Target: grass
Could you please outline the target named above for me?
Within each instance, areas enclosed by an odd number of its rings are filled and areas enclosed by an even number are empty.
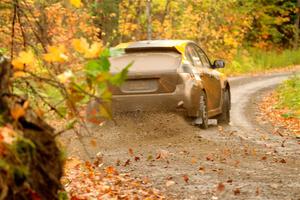
[[[278,103],[277,103],[276,107],[281,108],[285,108],[289,111],[281,116],[288,118],[291,117],[295,117],[299,119],[300,119],[300,74],[298,74],[286,81],[278,87],[276,92],[277,92],[279,99]]]
[[[296,50],[285,50],[281,52],[273,51],[265,51],[257,49],[251,48],[253,49],[243,49],[239,50],[231,63],[230,62],[223,72],[228,75],[234,75],[251,73],[262,72],[270,70],[274,70],[278,69],[292,66],[300,64],[300,49]]]

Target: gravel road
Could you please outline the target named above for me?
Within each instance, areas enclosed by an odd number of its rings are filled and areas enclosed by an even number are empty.
[[[218,126],[214,120],[210,120],[210,126],[208,130],[202,130],[189,124],[180,114],[170,113],[138,113],[116,117],[117,124],[110,122],[99,128],[94,128],[89,137],[86,133],[80,140],[71,133],[65,134],[62,139],[70,155],[75,155],[85,159],[93,157],[100,151],[103,156],[105,166],[116,166],[121,173],[129,173],[135,177],[152,182],[153,186],[164,192],[169,199],[261,199],[300,200],[300,143],[294,138],[282,137],[273,133],[272,127],[256,121],[257,109],[257,104],[266,91],[270,90],[289,77],[290,73],[249,77],[231,78],[232,105],[230,126]]]

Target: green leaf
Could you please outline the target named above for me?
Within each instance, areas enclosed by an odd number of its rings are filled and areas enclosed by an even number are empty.
[[[69,199],[67,194],[68,193],[64,191],[60,191],[58,194],[58,199],[61,200],[68,200]]]
[[[110,57],[110,53],[109,49],[105,49],[100,55],[99,62],[102,68],[102,71],[107,71],[105,72],[109,71],[110,67],[110,62],[108,58]]]
[[[101,73],[102,69],[101,68],[101,62],[100,64],[99,60],[90,60],[85,66],[85,70],[86,74],[90,76],[95,77],[100,73]]]
[[[4,171],[8,172],[10,169],[10,165],[5,161],[6,160],[0,159],[0,168],[3,172]]]
[[[119,86],[126,80],[129,68],[132,66],[133,62],[132,62],[126,66],[121,72],[113,76],[110,80],[111,84],[116,85],[114,86]]]
[[[75,124],[76,124],[77,120],[77,118],[73,118],[75,119],[70,120],[67,124],[66,128],[67,130],[72,129],[73,129]]]
[[[110,63],[109,59],[110,53],[108,49],[105,49],[101,54],[99,58],[99,59],[90,60],[85,66],[85,70],[86,74],[92,77],[97,77],[100,73],[104,72],[108,72],[110,68]]]
[[[106,48],[106,49],[103,50],[100,55],[100,58],[103,57],[107,58],[110,57],[110,50]]]
[[[107,91],[107,84],[105,82],[101,82],[97,84],[97,94],[102,94],[106,89]]]

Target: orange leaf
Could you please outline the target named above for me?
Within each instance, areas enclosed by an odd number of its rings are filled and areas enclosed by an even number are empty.
[[[130,149],[128,150],[130,155],[133,156],[133,152],[132,148],[128,148]]]
[[[192,165],[193,164],[197,163],[197,159],[196,158],[192,158],[191,161]]]
[[[27,101],[29,100],[25,101],[23,105],[23,109],[25,109],[26,110],[29,106],[29,101]]]
[[[98,146],[97,145],[97,140],[95,139],[91,139],[90,144],[94,147]]]
[[[24,108],[19,105],[20,104],[15,104],[15,106],[10,110],[12,111],[10,111],[13,118],[13,119],[17,121],[19,118],[24,116],[25,115],[25,111]]]
[[[116,171],[114,167],[110,166],[105,169],[105,170],[107,174],[116,174]]]

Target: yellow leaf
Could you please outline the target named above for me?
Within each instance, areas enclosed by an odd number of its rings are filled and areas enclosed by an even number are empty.
[[[13,77],[15,78],[24,77],[28,75],[28,74],[22,71],[16,71],[15,73],[14,71]]]
[[[74,39],[72,42],[73,48],[80,53],[84,54],[84,57],[87,58],[93,58],[98,57],[103,48],[103,47],[102,43],[98,42],[94,42],[91,46],[89,44],[85,38],[82,38],[78,39]]]
[[[84,58],[94,58],[98,57],[103,47],[102,43],[98,42],[96,42],[92,44],[90,48],[86,51],[84,56],[86,57]]]
[[[112,96],[112,94],[109,90],[105,90],[101,95],[101,96],[103,99],[104,100],[110,100]]]
[[[21,71],[25,69],[25,67],[27,68],[31,68],[35,67],[36,63],[35,57],[32,51],[21,51],[18,56],[17,58],[12,61],[12,65],[14,66],[14,70],[19,71]]]
[[[24,63],[23,63],[18,59],[16,59],[12,61],[13,69],[16,70],[22,70],[20,71],[24,70]]]
[[[108,118],[106,119],[111,119],[112,118],[112,114],[110,108],[106,107],[108,106],[100,105],[99,110],[100,115],[103,117]]]
[[[52,62],[63,62],[68,60],[68,58],[65,54],[66,51],[64,46],[62,45],[58,45],[60,46],[49,46],[48,49],[48,53],[43,55],[45,61]]]
[[[89,49],[89,45],[86,39],[85,38],[81,38],[79,39],[73,39],[72,44],[75,50],[79,52],[80,53],[84,53]]]
[[[77,8],[81,7],[82,3],[81,4],[81,0],[70,0],[70,2],[73,6]]]

